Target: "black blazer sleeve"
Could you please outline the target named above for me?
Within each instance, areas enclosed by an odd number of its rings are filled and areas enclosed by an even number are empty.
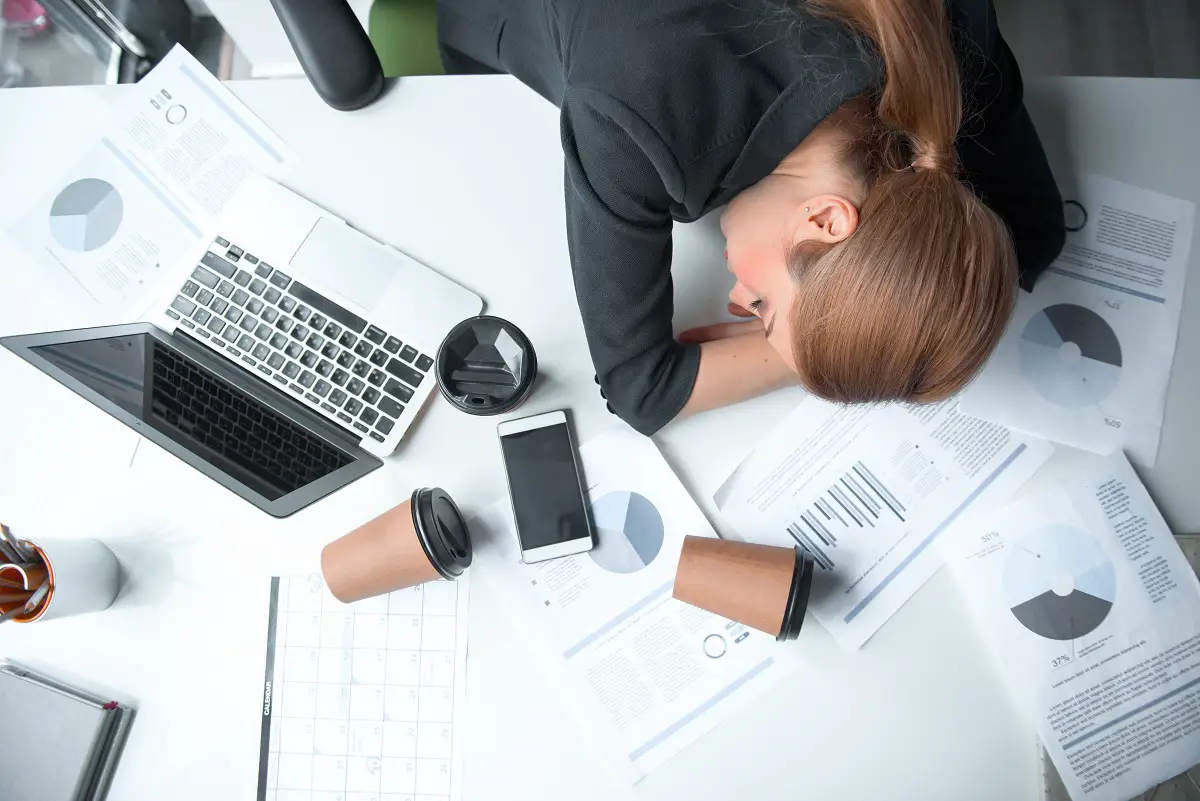
[[[616,100],[595,92],[571,89],[562,103],[561,131],[564,150],[567,234],[577,299],[597,377],[612,410],[640,433],[651,435],[677,415],[690,396],[699,367],[699,346],[678,344],[672,335],[673,293],[671,274],[672,232],[669,185],[680,180],[673,157],[650,125]]]
[[[1060,252],[1065,240],[1062,200],[1042,146],[1024,104],[1022,78],[1014,56],[1000,34],[990,0],[986,4],[985,35],[974,41],[958,41],[960,64],[964,65],[964,119],[957,148],[966,178],[978,196],[1006,221],[1013,239],[1021,272],[1020,285],[1027,290]]]

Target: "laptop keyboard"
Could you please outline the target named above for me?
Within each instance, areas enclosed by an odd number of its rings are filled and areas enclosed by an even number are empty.
[[[348,456],[237,388],[197,366],[190,360],[156,343],[154,350],[151,407],[154,417],[256,476],[280,487],[284,493],[294,491],[350,463]]]
[[[165,313],[197,336],[228,352],[238,360],[361,435],[383,443],[435,362],[432,358],[222,238],[216,238]]]

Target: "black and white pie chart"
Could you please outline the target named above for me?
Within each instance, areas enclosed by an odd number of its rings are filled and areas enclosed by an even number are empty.
[[[81,252],[92,251],[106,244],[117,234],[124,216],[124,204],[120,193],[109,182],[94,178],[83,178],[68,185],[59,192],[51,206],[49,220],[50,232],[56,242],[66,249]]]
[[[1116,570],[1100,544],[1085,531],[1071,526],[1052,525],[1012,542],[1001,578],[1005,600],[1017,622],[1034,634],[1050,640],[1067,641],[1089,634],[1102,624],[1112,607],[1116,597]]]
[[[1057,304],[1046,307],[1033,316],[1022,331],[1019,344],[1020,369],[1027,381],[1046,400],[1060,407],[1077,408],[1095,405],[1111,393],[1121,379],[1122,349],[1118,337],[1106,320],[1091,309],[1073,304]]]

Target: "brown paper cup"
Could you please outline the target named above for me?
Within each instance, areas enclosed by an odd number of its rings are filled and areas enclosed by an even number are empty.
[[[683,544],[673,592],[675,598],[781,639],[795,639],[802,623],[812,576],[812,563],[799,550],[711,538],[687,536]]]
[[[327,545],[322,552],[321,563],[323,576],[330,591],[341,602],[350,603],[441,578],[452,580],[461,574],[471,562],[472,552],[469,534],[458,510],[449,496],[439,489],[423,489],[415,491],[412,498]]]

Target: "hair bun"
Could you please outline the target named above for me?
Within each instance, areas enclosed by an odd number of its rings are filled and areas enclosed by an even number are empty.
[[[911,165],[914,170],[930,170],[939,172],[954,173],[958,165],[957,155],[953,147],[946,149],[927,147],[917,149]]]

